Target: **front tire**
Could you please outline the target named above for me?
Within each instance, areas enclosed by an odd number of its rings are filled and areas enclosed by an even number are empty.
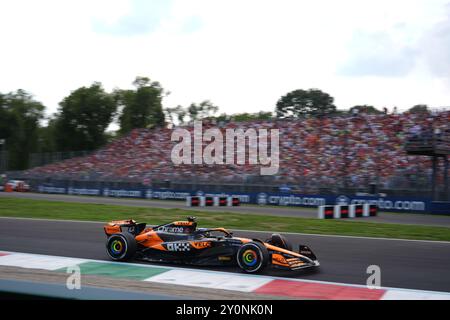
[[[134,236],[129,233],[118,233],[110,236],[107,240],[106,247],[108,256],[113,260],[118,261],[127,261],[131,259],[135,256],[137,246]]]
[[[238,250],[237,257],[237,262],[240,268],[244,271],[248,273],[255,273],[260,272],[268,265],[269,259],[269,254],[267,248],[262,244],[258,242],[250,242],[245,244]]]

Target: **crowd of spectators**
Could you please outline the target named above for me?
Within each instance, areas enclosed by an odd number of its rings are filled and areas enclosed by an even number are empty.
[[[279,119],[244,122],[203,122],[203,129],[218,127],[225,134],[226,129],[240,128],[245,129],[280,129],[280,162],[278,174],[270,178],[276,183],[285,183],[305,188],[323,186],[343,186],[352,187],[367,186],[370,182],[386,188],[415,183],[428,183],[431,170],[431,162],[429,157],[407,155],[404,149],[405,138],[411,134],[417,135],[422,130],[434,130],[439,133],[447,129],[450,122],[450,110],[432,114],[424,113],[378,114],[364,114],[294,120]],[[153,129],[136,129],[126,136],[117,139],[89,156],[76,158],[31,169],[25,173],[30,177],[61,177],[73,179],[84,179],[137,181],[150,185],[154,180],[189,181],[196,180],[214,182],[247,182],[260,175],[260,165],[251,165],[247,162],[243,165],[190,165],[186,164],[176,165],[171,161],[171,151],[176,142],[171,141],[172,128],[157,128]],[[182,126],[192,132],[193,126]]]

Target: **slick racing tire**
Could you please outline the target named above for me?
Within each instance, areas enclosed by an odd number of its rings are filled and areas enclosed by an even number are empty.
[[[135,239],[133,235],[129,233],[118,233],[112,235],[107,239],[106,246],[108,256],[113,260],[118,261],[127,261],[133,258],[136,252],[137,245]]]
[[[267,249],[262,243],[256,242],[249,242],[240,247],[237,254],[237,262],[240,268],[244,271],[248,273],[255,273],[260,272],[268,265],[269,259],[269,254]]]
[[[280,248],[286,249],[287,250],[292,251],[292,246],[290,242],[282,235],[278,234],[272,234],[269,243]]]

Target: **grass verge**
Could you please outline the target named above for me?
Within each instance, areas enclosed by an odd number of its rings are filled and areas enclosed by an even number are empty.
[[[251,215],[223,212],[186,211],[181,209],[168,209],[141,207],[132,207],[113,205],[76,203],[26,199],[0,198],[0,216],[74,220],[99,221],[104,222],[113,220],[133,218],[138,221],[154,224],[158,224],[174,220],[180,220],[189,215],[195,215],[201,227],[223,227],[233,229],[242,229],[266,231],[276,231],[318,234],[344,235],[409,239],[450,241],[450,228],[439,227],[378,223],[312,219],[259,215]]]

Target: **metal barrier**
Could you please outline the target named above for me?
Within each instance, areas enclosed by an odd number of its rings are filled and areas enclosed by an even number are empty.
[[[220,206],[229,206],[227,207],[235,206],[239,206],[240,202],[239,198],[235,197],[228,196],[224,197],[214,196],[215,197],[206,196],[208,197],[202,196],[187,196],[186,199],[186,205],[189,207],[197,207]]]
[[[367,203],[356,205],[357,204],[345,205],[326,205],[318,207],[318,219],[342,219],[364,217],[372,217],[377,216],[378,206]]]

